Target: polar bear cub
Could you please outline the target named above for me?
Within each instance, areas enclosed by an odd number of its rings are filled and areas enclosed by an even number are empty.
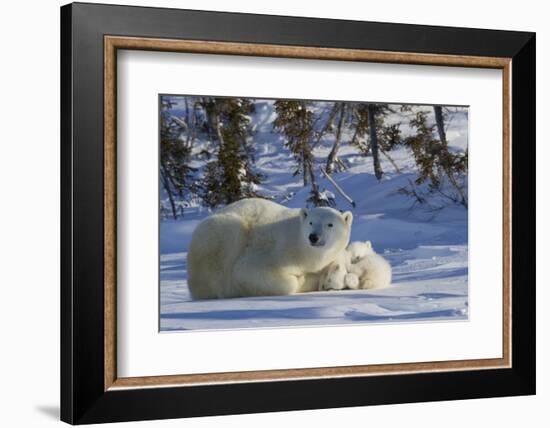
[[[334,261],[322,271],[319,280],[319,291],[329,290],[355,289],[359,288],[359,279],[356,274],[348,272],[347,267],[349,264],[349,254],[344,250],[335,261]]]
[[[392,274],[390,264],[381,256],[376,253],[373,249],[370,241],[363,242],[357,241],[350,244],[342,254],[324,270],[319,282],[319,290],[364,289],[378,289],[390,286]]]
[[[347,249],[349,263],[347,267],[348,272],[357,275],[360,289],[377,289],[389,287],[391,285],[392,273],[390,264],[381,256],[375,252],[370,241],[363,242],[357,241],[350,244]]]

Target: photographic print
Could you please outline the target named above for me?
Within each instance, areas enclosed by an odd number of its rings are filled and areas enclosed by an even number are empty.
[[[480,29],[76,3],[61,7],[61,108],[60,419],[71,424],[115,422],[526,395],[536,393],[535,168],[536,35],[528,32]]]
[[[341,101],[161,94],[159,100],[160,331],[171,331],[341,325],[373,323],[466,320],[468,316],[468,106]]]

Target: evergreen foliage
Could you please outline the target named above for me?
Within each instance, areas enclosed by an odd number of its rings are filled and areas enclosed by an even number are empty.
[[[293,173],[295,176],[301,174],[304,186],[311,185],[310,198],[307,200],[315,206],[319,206],[326,205],[326,200],[320,193],[316,180],[313,150],[314,128],[314,114],[308,107],[308,102],[299,100],[279,100],[275,102],[276,118],[273,123],[274,130],[281,132],[285,135],[286,139],[285,146],[292,152],[297,163],[297,167]]]
[[[345,164],[339,159],[337,154],[341,144],[343,130],[349,122],[351,107],[350,103],[344,102],[338,102],[333,104],[329,118],[326,127],[334,136],[334,142],[330,152],[327,157],[325,170],[328,175],[335,171],[341,172],[346,168]]]
[[[368,156],[372,156],[375,175],[379,181],[382,178],[383,172],[380,162],[380,153],[384,154],[398,171],[395,161],[387,153],[401,143],[401,132],[398,124],[387,125],[385,122],[387,115],[394,111],[386,104],[362,103],[356,103],[353,107],[353,119],[354,134],[351,143],[356,146],[363,155]]]
[[[328,180],[348,167],[347,160],[338,155],[343,144],[350,144],[363,156],[372,158],[373,171],[378,181],[383,178],[381,157],[385,158],[398,174],[402,172],[392,157],[395,148],[404,147],[409,149],[418,173],[401,192],[411,196],[416,202],[429,205],[431,196],[441,195],[449,202],[467,206],[467,184],[468,152],[450,150],[447,141],[446,128],[449,124],[449,109],[439,106],[429,107],[351,102],[320,102],[300,100],[275,100],[273,104],[272,132],[279,135],[295,160],[295,167],[290,173],[301,178],[303,186],[310,189],[308,203],[317,206],[333,206],[335,202],[332,192],[319,188],[318,177],[324,174]],[[266,178],[259,173],[255,164],[254,126],[251,122],[258,100],[247,98],[233,98],[188,96],[178,97],[161,97],[160,120],[160,182],[167,199],[161,203],[161,212],[174,218],[182,216],[186,205],[201,205],[213,208],[225,205],[246,197],[263,197],[258,189]],[[409,116],[406,136],[402,135],[401,123],[395,123],[395,109],[399,109],[402,118]],[[320,143],[327,150],[321,157],[318,150]],[[345,189],[335,189],[340,193],[345,194]]]
[[[186,122],[179,122],[172,119],[167,112],[171,105],[170,103],[164,103],[161,108],[160,119],[160,179],[163,186],[169,199],[171,215],[175,220],[179,214],[183,214],[183,207],[179,202],[185,198],[189,192],[193,192],[197,190],[193,179],[194,168],[189,165],[191,154],[191,147],[189,143],[181,138],[187,127]]]
[[[427,195],[420,197],[418,189],[413,189],[414,185],[428,183],[428,193],[436,193],[444,196],[455,203],[459,203],[467,207],[467,198],[464,183],[460,182],[466,178],[468,162],[468,152],[453,152],[449,150],[444,129],[445,117],[440,107],[435,106],[434,111],[436,118],[436,123],[428,123],[428,112],[424,110],[418,111],[410,123],[411,128],[416,129],[416,134],[405,139],[404,144],[411,149],[418,169],[419,175],[408,191],[420,202],[425,202]],[[451,193],[445,191],[444,185],[447,181],[452,189]],[[407,193],[407,189],[403,189],[403,193]],[[436,138],[436,129],[438,134]]]
[[[252,134],[249,116],[254,110],[254,105],[249,99],[231,98],[210,98],[203,101],[208,119],[206,123],[209,135],[211,135],[217,144],[215,158],[206,165],[203,182],[202,197],[207,206],[212,207],[233,202],[243,198],[259,196],[255,190],[255,186],[260,183],[263,177],[254,170],[254,150],[249,138]]]

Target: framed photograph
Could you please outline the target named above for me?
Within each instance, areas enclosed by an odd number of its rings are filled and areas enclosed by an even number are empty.
[[[61,7],[61,190],[62,194],[61,371],[61,420],[75,424],[535,394],[535,39],[533,33],[75,3]]]

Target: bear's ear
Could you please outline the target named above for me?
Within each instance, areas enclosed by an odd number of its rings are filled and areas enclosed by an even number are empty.
[[[351,211],[346,211],[343,215],[344,220],[348,226],[351,226],[353,218]]]
[[[304,219],[308,217],[308,210],[306,208],[302,208],[300,211],[301,217]]]
[[[370,248],[368,249],[372,248],[372,244],[370,240],[367,240],[365,243],[367,248]]]

